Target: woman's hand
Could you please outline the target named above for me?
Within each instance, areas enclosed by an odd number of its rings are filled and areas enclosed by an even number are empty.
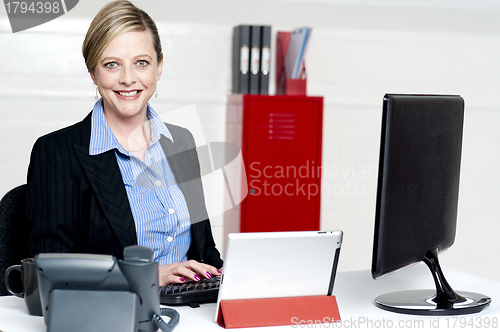
[[[183,262],[175,263],[164,265],[159,265],[159,278],[160,286],[172,283],[183,283],[187,281],[198,281],[202,279],[207,279],[213,276],[220,276],[221,272],[214,267],[206,264],[200,263],[194,260],[190,260]]]

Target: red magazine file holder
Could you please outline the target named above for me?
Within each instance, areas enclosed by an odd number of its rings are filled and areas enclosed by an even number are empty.
[[[233,328],[256,327],[288,325],[306,325],[318,323],[333,323],[341,320],[335,296],[322,295],[322,296],[289,297],[283,298],[248,299],[242,300],[221,300],[219,307],[219,311],[217,317],[217,323],[224,328]]]
[[[290,41],[290,37],[291,33],[287,32],[277,31],[276,52],[276,95],[306,95],[306,91],[307,83],[305,65],[304,66],[301,74],[299,79],[291,79],[286,77],[285,64],[285,60],[289,45]]]

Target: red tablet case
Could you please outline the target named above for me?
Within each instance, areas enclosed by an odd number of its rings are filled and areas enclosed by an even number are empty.
[[[232,328],[255,327],[304,324],[319,323],[340,321],[340,315],[335,296],[322,295],[322,296],[289,297],[283,298],[248,299],[242,300],[224,300],[220,302],[217,320],[218,324],[225,328]]]

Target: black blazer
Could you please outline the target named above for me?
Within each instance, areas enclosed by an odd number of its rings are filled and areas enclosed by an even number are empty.
[[[123,249],[127,246],[137,244],[136,230],[126,191],[115,155],[113,150],[94,156],[88,155],[91,130],[91,112],[83,121],[39,138],[33,147],[27,180],[26,215],[32,229],[30,241],[30,251],[33,256],[42,252],[71,252],[108,254],[119,258],[123,258]],[[223,265],[219,253],[215,246],[205,205],[198,158],[193,137],[187,129],[172,125],[166,124],[173,137],[174,142],[162,136],[160,142],[179,186],[185,197],[192,222],[191,227],[192,243],[187,257],[219,268]]]

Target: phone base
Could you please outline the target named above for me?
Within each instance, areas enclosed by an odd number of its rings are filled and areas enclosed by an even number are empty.
[[[139,297],[134,293],[126,291],[113,291],[71,290],[54,289],[51,293],[50,308],[45,308],[44,312],[49,315],[47,327],[47,332],[67,332],[70,326],[72,332],[104,331],[109,332],[137,332],[140,303]]]

